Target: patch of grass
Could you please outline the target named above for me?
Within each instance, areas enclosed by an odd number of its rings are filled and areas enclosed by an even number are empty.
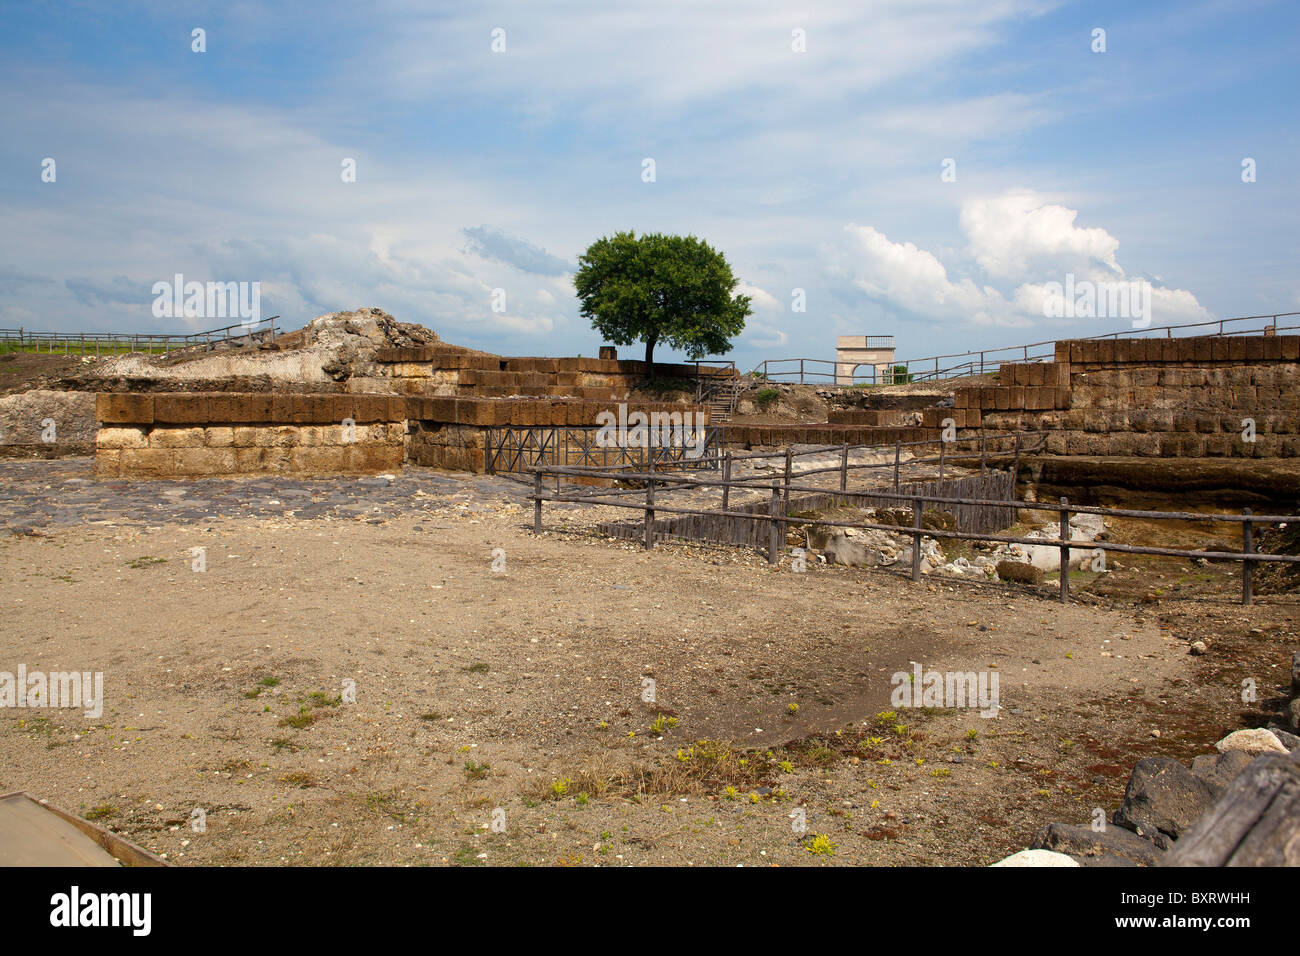
[[[302,771],[291,771],[279,777],[279,781],[302,789],[315,788],[318,784],[316,779],[312,774]]]
[[[428,722],[434,722],[444,720],[446,715],[440,712],[432,711],[419,715],[420,720]]]
[[[780,390],[770,387],[765,387],[758,391],[756,397],[756,403],[759,409],[765,411],[780,397]]]
[[[84,818],[92,821],[106,819],[117,814],[117,809],[110,805],[100,805],[89,810],[84,814]]]
[[[460,668],[462,672],[471,673],[487,673],[490,669],[490,665],[483,662],[479,662],[468,666]]]
[[[472,760],[466,760],[463,766],[463,771],[467,780],[480,780],[486,778],[490,769],[490,765]]]
[[[311,712],[311,710],[304,705],[297,714],[285,717],[278,722],[278,726],[285,727],[291,727],[295,729],[304,729],[310,726],[316,719],[316,715]]]
[[[153,565],[168,562],[165,558],[150,556],[142,556],[127,562],[127,567],[134,569],[141,569]]]

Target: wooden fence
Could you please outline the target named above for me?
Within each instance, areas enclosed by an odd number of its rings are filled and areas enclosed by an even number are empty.
[[[991,470],[982,475],[902,485],[901,494],[927,496],[936,502],[935,508],[953,515],[957,529],[978,532],[1003,530],[1015,523],[1015,508],[963,503],[963,499],[979,498],[994,501],[1014,501],[1015,472]],[[676,539],[755,548],[765,547],[769,538],[770,504],[765,500],[753,504],[733,506],[730,513],[710,511],[656,519],[652,533],[656,540]],[[862,492],[828,492],[782,500],[782,517],[793,517],[807,512],[839,507],[883,508],[896,506],[897,501]],[[623,540],[638,540],[645,535],[644,521],[606,522],[597,527],[602,535]],[[778,549],[785,549],[788,523],[782,520],[778,532]],[[948,507],[938,503],[949,499],[955,502]],[[741,513],[755,517],[739,517]]]
[[[1248,507],[1240,515],[1147,511],[1071,505],[1063,496],[1055,508],[1047,503],[940,497],[936,495],[863,489],[871,498],[911,507],[913,527],[902,531],[912,537],[912,581],[919,581],[922,537],[1059,548],[1060,560],[1060,601],[1068,604],[1070,551],[1108,552],[1240,562],[1242,567],[1241,603],[1248,606],[1253,600],[1252,570],[1256,563],[1300,564],[1299,555],[1255,553],[1254,526],[1300,522],[1300,515],[1254,515]],[[652,549],[658,533],[657,510],[679,516],[702,516],[712,519],[736,518],[755,526],[767,525],[766,551],[769,564],[776,565],[784,548],[786,525],[802,522],[781,505],[790,501],[792,492],[820,495],[834,494],[823,488],[771,481],[766,517],[761,511],[730,509],[725,503],[732,487],[754,491],[754,484],[732,481],[728,474],[719,479],[691,478],[692,488],[717,487],[723,491],[724,507],[719,510],[656,504],[656,486],[666,480],[680,489],[684,482],[651,472],[638,473],[563,467],[542,467],[534,470],[534,533],[542,533],[542,507],[546,500],[595,504],[643,511],[642,532],[646,549]],[[1069,522],[1072,513],[1157,520],[1236,523],[1242,527],[1242,551],[1202,551],[1146,545],[1129,545],[1106,541],[1076,541],[1071,538]],[[925,506],[932,503],[949,508],[964,506],[993,509],[1058,511],[1058,538],[1038,539],[959,529],[922,528]],[[546,494],[542,483],[546,474],[562,477],[644,482],[644,503],[618,499],[623,490],[599,495]],[[896,525],[873,522],[818,519],[818,525],[900,533]]]

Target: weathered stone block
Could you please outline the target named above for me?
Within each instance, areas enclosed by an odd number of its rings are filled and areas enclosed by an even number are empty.
[[[205,423],[210,420],[208,413],[208,396],[202,394],[186,393],[166,393],[154,395],[154,422],[167,425]]]
[[[221,448],[234,447],[234,428],[230,426],[209,426],[204,429],[204,443],[206,447]]]
[[[193,448],[204,447],[204,429],[200,427],[155,427],[148,434],[149,448],[166,449]]]
[[[108,449],[112,450],[149,447],[147,434],[143,428],[126,426],[106,426],[100,428],[96,435],[96,443],[97,455],[99,449]]]
[[[154,420],[154,396],[146,394],[122,393],[101,393],[96,396],[96,417],[99,422],[117,424],[152,424]]]

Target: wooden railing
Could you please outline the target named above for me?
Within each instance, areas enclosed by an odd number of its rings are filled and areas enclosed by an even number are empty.
[[[166,354],[173,350],[203,346],[210,348],[218,344],[234,342],[244,339],[262,341],[273,339],[277,333],[275,322],[279,315],[255,322],[239,323],[216,329],[195,333],[44,332],[34,332],[23,329],[0,329],[0,350],[53,354],[110,355],[135,353]]]
[[[644,512],[644,548],[654,548],[656,513],[756,520],[753,512],[730,509],[730,492],[763,490],[759,482],[767,481],[770,494],[766,519],[769,529],[767,563],[777,565],[783,547],[785,525],[808,522],[807,518],[793,518],[785,512],[792,493],[826,494],[827,487],[798,483],[794,479],[834,471],[840,472],[840,496],[894,502],[911,508],[914,526],[901,532],[912,536],[911,580],[920,581],[920,546],[923,537],[1059,548],[1061,570],[1058,596],[1063,604],[1069,601],[1070,551],[1089,551],[1240,562],[1242,567],[1241,604],[1248,605],[1253,601],[1253,567],[1260,563],[1300,564],[1300,556],[1256,553],[1254,526],[1300,522],[1300,515],[1255,515],[1246,507],[1240,514],[1154,511],[1072,505],[1062,496],[1057,504],[955,497],[900,491],[898,475],[900,443],[896,450],[894,491],[883,488],[846,489],[850,470],[892,466],[888,463],[848,463],[849,446],[840,446],[841,464],[792,472],[791,462],[796,455],[825,454],[837,445],[798,453],[784,452],[726,456],[721,478],[662,474],[653,469],[638,471],[572,467],[540,467],[533,470],[534,533],[541,533],[544,501],[591,504]],[[1148,520],[1240,524],[1242,537],[1242,551],[1207,551],[1070,539],[1069,517],[1080,514]],[[1045,539],[971,531],[921,527],[926,504],[1058,512],[1058,538]],[[676,506],[656,501],[656,491],[686,490],[719,489],[722,495],[721,509]],[[731,463],[737,459],[784,457],[787,463],[783,482],[763,476],[731,477]],[[635,483],[641,487],[565,493],[559,486],[562,478]],[[900,533],[894,524],[818,518],[819,526]],[[983,457],[974,455],[944,455],[936,457],[910,460],[907,464],[947,463]],[[542,482],[547,475],[556,477],[556,493],[547,493]],[[631,495],[644,495],[644,502],[622,500]]]

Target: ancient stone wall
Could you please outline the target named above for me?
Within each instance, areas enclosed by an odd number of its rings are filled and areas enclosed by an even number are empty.
[[[96,439],[94,473],[99,478],[150,478],[258,474],[372,474],[400,469],[403,460],[406,428],[405,401],[395,396],[165,393],[156,394],[108,393],[97,397],[96,415],[100,425]]]
[[[1126,457],[1202,458],[1207,457],[1273,458],[1300,457],[1300,336],[1217,336],[1195,338],[1067,341],[1057,342],[1054,363],[1003,364],[998,385],[956,389],[953,402],[958,409],[979,409],[984,428],[999,431],[1019,429],[1046,430],[1048,454]]]
[[[496,398],[512,396],[563,397],[587,400],[624,399],[646,376],[646,363],[638,361],[587,358],[504,357],[455,349],[445,346],[428,347],[379,349],[375,361],[389,373],[393,390],[402,394],[446,397],[453,396]],[[655,364],[655,376],[664,379],[684,379],[696,375],[695,365]],[[703,367],[702,373],[731,374],[731,369]]]

